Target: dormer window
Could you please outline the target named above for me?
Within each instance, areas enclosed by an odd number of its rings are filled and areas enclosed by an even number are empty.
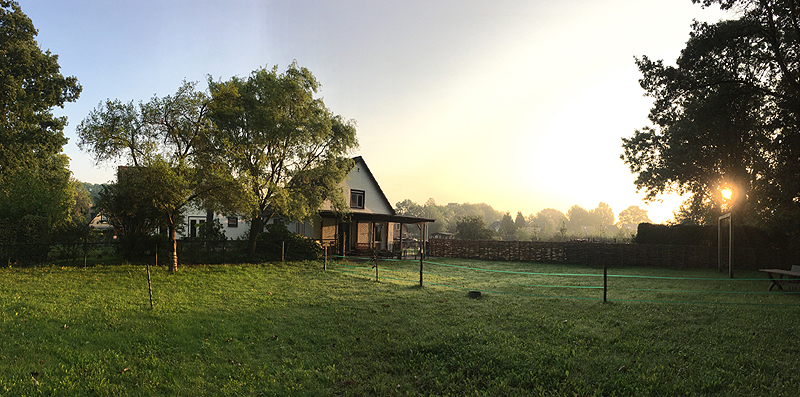
[[[362,190],[351,190],[350,203],[350,207],[356,209],[363,209],[364,207],[365,192]]]

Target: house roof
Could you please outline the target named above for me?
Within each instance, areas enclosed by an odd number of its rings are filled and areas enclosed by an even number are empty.
[[[358,156],[353,158],[354,162],[358,165],[360,164],[366,171],[369,176],[374,182],[383,201],[391,211],[391,215],[397,215],[393,207],[386,197],[385,193],[382,190],[379,184],[364,160],[362,156]]]

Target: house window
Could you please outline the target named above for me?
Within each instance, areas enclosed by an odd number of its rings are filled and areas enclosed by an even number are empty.
[[[362,190],[351,190],[350,205],[351,208],[360,209],[364,209],[364,204],[365,192]]]
[[[228,217],[227,218],[228,226],[229,228],[233,228],[238,227],[238,217],[232,216]]]

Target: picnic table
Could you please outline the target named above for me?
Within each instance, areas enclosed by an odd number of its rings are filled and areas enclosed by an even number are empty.
[[[793,265],[791,270],[777,269],[759,269],[759,271],[767,273],[771,283],[768,289],[770,292],[776,285],[779,290],[784,290],[782,283],[792,283],[797,284],[800,280],[800,265]],[[778,275],[777,279],[772,275]],[[787,279],[783,279],[784,276],[787,276]]]

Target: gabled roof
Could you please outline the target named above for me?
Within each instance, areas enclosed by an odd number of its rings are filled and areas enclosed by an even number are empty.
[[[363,212],[354,211],[348,214],[349,218],[354,221],[375,222],[389,222],[413,224],[418,223],[433,222],[436,220],[406,216],[398,216],[395,210],[386,197],[379,184],[364,160],[360,155],[353,158],[356,167],[360,167],[364,169],[368,177],[374,184],[380,197],[378,198],[389,210],[388,214],[381,213]],[[330,210],[324,210],[319,213],[324,218],[336,218],[339,216]]]
[[[365,161],[363,160],[362,156],[358,156],[353,158],[356,165],[361,164],[366,171],[369,176],[374,182],[383,201],[391,211],[391,215],[396,215],[396,212],[391,204],[388,200],[379,184],[374,176],[371,172]]]

